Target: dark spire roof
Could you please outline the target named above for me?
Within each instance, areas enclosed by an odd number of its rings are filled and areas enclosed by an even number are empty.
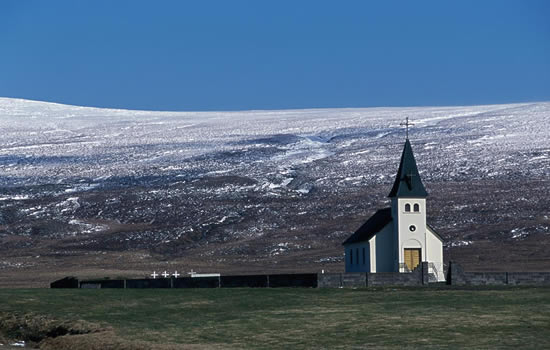
[[[422,183],[417,167],[410,142],[406,139],[397,175],[394,184],[388,197],[425,197],[428,195]]]
[[[379,210],[372,216],[353,234],[344,241],[343,245],[360,242],[367,241],[371,239],[375,235],[383,229],[388,223],[392,221],[391,208],[385,208]]]

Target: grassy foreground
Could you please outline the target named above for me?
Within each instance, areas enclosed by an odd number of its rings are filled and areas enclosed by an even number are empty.
[[[0,315],[33,315],[74,322],[87,322],[108,328],[111,336],[124,340],[101,345],[102,348],[124,348],[121,344],[127,341],[142,342],[143,348],[170,348],[271,348],[275,349],[328,348],[469,348],[550,348],[550,288],[500,288],[471,290],[442,288],[388,289],[255,289],[101,290],[0,289]],[[55,338],[62,339],[77,338],[92,349],[95,342],[107,341],[107,333],[92,335],[74,335]],[[61,341],[54,348],[63,348]],[[47,342],[40,347],[49,348]]]

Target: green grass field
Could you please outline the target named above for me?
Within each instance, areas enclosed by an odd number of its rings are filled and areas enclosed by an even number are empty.
[[[0,289],[0,312],[4,317],[27,314],[71,321],[81,320],[112,328],[112,335],[124,340],[143,342],[145,348],[157,346],[164,348],[171,344],[176,348],[271,348],[275,349],[338,348],[503,348],[550,348],[550,288],[498,288],[467,290],[469,289],[429,288],[408,289],[398,288],[372,289],[218,289],[126,290],[70,290],[32,289],[20,290]],[[79,337],[93,348],[93,342],[105,341],[106,337],[96,335],[87,339],[83,336],[69,336],[64,338]]]

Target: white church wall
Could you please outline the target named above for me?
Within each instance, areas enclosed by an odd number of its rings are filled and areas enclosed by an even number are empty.
[[[413,248],[426,249],[423,247],[425,247],[418,239],[414,238],[412,238],[401,244],[401,249],[409,248]]]
[[[393,230],[393,225],[389,223],[378,233],[376,235],[376,244],[375,248],[376,262],[375,272],[396,272],[395,268],[394,263],[395,252]]]
[[[370,271],[371,273],[375,273],[376,271],[376,234],[375,236],[370,239],[372,240],[369,240],[370,256]]]
[[[399,264],[404,264],[404,248],[421,248],[421,261],[426,261],[426,254],[427,248],[426,237],[427,230],[426,219],[426,202],[425,198],[400,198],[392,200],[394,220],[397,216],[398,241],[400,242],[399,253]],[[418,207],[418,211],[415,211],[416,204]],[[411,208],[407,211],[407,205]],[[411,244],[415,246],[407,246],[407,244]],[[417,243],[421,244],[419,247]]]
[[[443,243],[437,235],[427,226],[427,256],[426,261],[434,264],[437,270],[437,275],[438,281],[444,281],[445,279],[444,269],[443,262]]]

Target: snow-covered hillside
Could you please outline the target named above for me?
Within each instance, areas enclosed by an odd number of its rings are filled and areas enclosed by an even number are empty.
[[[223,112],[154,112],[87,108],[0,97],[0,254],[14,257],[0,261],[0,266],[36,268],[38,256],[45,269],[56,269],[59,256],[76,267],[99,263],[102,269],[111,267],[106,251],[112,252],[111,258],[133,270],[136,262],[157,261],[149,255],[185,259],[187,266],[248,272],[254,263],[262,273],[266,268],[315,271],[319,268],[342,269],[342,241],[365,221],[377,208],[387,205],[386,196],[393,182],[406,132],[399,124],[408,116],[415,125],[409,133],[423,182],[430,193],[427,217],[453,250],[453,258],[463,251],[462,260],[487,271],[489,261],[498,269],[507,258],[514,269],[520,262],[529,269],[539,269],[542,260],[550,267],[546,245],[550,243],[550,199],[548,192],[550,169],[550,103],[449,107],[330,109]]]
[[[276,191],[287,188],[303,192],[314,186],[363,186],[370,183],[391,182],[404,138],[404,130],[398,124],[408,116],[416,125],[411,129],[410,137],[423,175],[427,181],[526,176],[547,176],[550,172],[550,103],[539,103],[459,107],[328,109],[226,112],[155,112],[91,108],[7,98],[0,98],[0,181],[3,186],[55,183],[85,183],[82,188],[94,187],[111,178],[153,176],[181,176],[187,178],[220,174],[246,176],[258,181],[257,188]],[[299,187],[293,180],[301,175],[305,177]]]

